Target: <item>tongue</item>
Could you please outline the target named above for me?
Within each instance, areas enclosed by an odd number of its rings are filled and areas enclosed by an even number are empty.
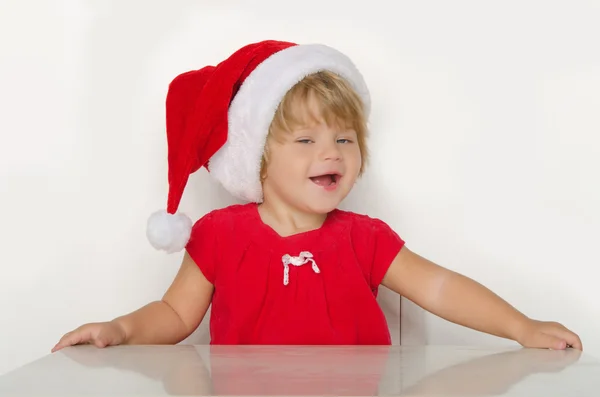
[[[312,177],[311,180],[315,183],[320,186],[327,186],[334,182],[332,176],[328,175],[321,175],[323,176]]]

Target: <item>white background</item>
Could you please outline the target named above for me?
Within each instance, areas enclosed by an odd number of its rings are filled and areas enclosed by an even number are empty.
[[[98,0],[44,1],[2,0],[0,14],[0,268],[0,374],[47,354],[62,334],[83,323],[110,319],[161,297],[178,268],[181,254],[168,256],[153,250],[145,239],[145,223],[150,213],[166,206],[167,182],[164,101],[168,82],[180,72],[219,62],[245,43],[267,39],[325,43],[351,55],[363,73],[373,92],[372,167],[343,207],[384,219],[420,254],[482,282],[525,313],[538,319],[559,321],[579,333],[589,353],[600,358],[600,292],[598,285],[600,210],[600,1],[394,2],[305,1],[292,3],[275,1],[134,1]],[[512,344],[440,320],[405,301],[402,318],[403,343],[458,344]],[[201,170],[190,179],[181,208],[195,219],[210,210],[235,202]],[[397,339],[398,298],[387,292],[381,299]],[[207,342],[205,326],[189,341]]]

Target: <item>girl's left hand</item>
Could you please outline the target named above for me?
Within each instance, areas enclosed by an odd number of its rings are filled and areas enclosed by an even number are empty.
[[[517,340],[523,347],[536,348],[544,348],[556,350],[562,350],[571,347],[579,350],[583,350],[582,343],[578,335],[577,335],[559,323],[555,322],[548,322],[533,320],[528,320],[520,336]]]

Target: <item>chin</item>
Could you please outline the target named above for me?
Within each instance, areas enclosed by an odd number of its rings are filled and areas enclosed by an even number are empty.
[[[310,206],[309,208],[311,212],[324,215],[329,213],[337,208],[337,205],[320,205],[316,206]]]
[[[306,206],[311,212],[319,214],[326,214],[336,209],[340,204],[342,200],[335,198],[315,198],[306,201]]]

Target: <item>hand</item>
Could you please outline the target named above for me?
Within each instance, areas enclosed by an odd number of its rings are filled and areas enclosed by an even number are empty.
[[[118,323],[111,321],[112,322],[88,323],[64,335],[57,344],[53,347],[52,352],[55,352],[65,347],[80,344],[93,344],[99,348],[103,348],[107,346],[118,345],[124,342],[126,337],[125,330]]]
[[[582,343],[579,337],[574,333],[562,325],[556,322],[546,322],[534,320],[528,320],[524,327],[522,332],[517,340],[522,346],[532,348],[544,348],[556,350],[562,350],[571,347],[579,350],[583,350]]]

